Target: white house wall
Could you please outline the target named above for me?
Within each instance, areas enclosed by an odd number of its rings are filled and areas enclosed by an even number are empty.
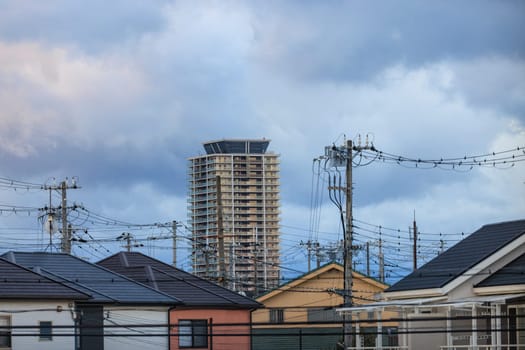
[[[105,326],[104,348],[114,350],[147,350],[168,349],[168,307],[126,307],[104,306],[104,328]],[[164,325],[155,327],[113,327],[116,326],[125,326],[127,325]],[[129,336],[111,336],[111,334],[129,334]]]
[[[2,300],[0,303],[0,316],[10,316],[11,326],[33,326],[36,328],[30,329],[14,329],[12,332],[12,350],[69,350],[74,349],[74,322],[69,301],[41,301],[35,302],[13,301],[8,301]],[[68,328],[62,329],[53,328],[52,332],[53,335],[52,340],[39,340],[39,321],[51,321],[53,326],[68,326]],[[22,336],[22,334],[35,334],[35,336]],[[68,336],[60,336],[60,334],[65,334]],[[57,311],[61,308],[62,311]]]
[[[484,280],[491,274],[502,268],[525,253],[525,244],[517,244],[514,242],[503,249],[465,273],[466,276],[473,276],[464,280],[463,280],[461,284],[454,285],[448,292],[448,299],[451,301],[475,296],[474,286]],[[495,294],[508,293],[508,291],[499,289],[494,291]],[[525,234],[521,237],[525,240]]]

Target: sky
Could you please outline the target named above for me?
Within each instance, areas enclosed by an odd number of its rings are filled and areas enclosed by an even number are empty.
[[[73,252],[93,262],[124,248],[115,238],[128,231],[145,247],[135,248],[167,262],[171,261],[171,240],[164,239],[171,233],[168,227],[115,225],[115,220],[141,224],[178,222],[187,226],[187,158],[204,153],[202,142],[227,138],[270,138],[269,150],[281,156],[281,216],[283,276],[292,276],[307,270],[305,242],[311,239],[326,248],[343,238],[338,212],[327,196],[328,174],[340,174],[320,167],[312,160],[324,154],[324,147],[368,138],[378,150],[417,159],[441,159],[485,154],[525,147],[525,2],[519,1],[320,1],[169,1],[160,0],[26,1],[0,1],[0,177],[52,186],[75,176],[81,188],[68,190],[68,204],[77,203],[87,210],[70,212],[77,236],[88,242],[74,244]],[[389,281],[395,281],[410,270],[409,230],[415,215],[420,232],[420,263],[485,224],[525,218],[525,161],[508,168],[415,169],[412,165],[377,161],[353,170],[355,237],[357,245],[371,243],[373,275],[377,272],[378,240],[384,245]],[[4,186],[0,188],[0,250],[50,249],[38,212],[19,208],[41,208],[49,203],[49,192]],[[180,226],[178,266],[191,269],[186,227]],[[364,269],[364,250],[354,255],[359,268]],[[59,193],[52,191],[52,206],[60,205]]]

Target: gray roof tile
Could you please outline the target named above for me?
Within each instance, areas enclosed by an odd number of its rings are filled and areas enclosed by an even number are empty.
[[[103,267],[83,260],[68,254],[58,253],[32,252],[8,252],[2,256],[10,259],[17,264],[34,269],[39,269],[42,273],[51,278],[61,281],[61,283],[70,285],[92,295],[91,302],[130,304],[151,304],[174,305],[180,303],[177,299],[138,283],[124,276],[118,274]]]
[[[257,308],[261,306],[258,302],[208,281],[140,253],[132,252],[120,252],[97,263],[101,265],[135,280],[153,287],[182,301],[184,305],[193,306],[197,306],[239,308]]]
[[[0,299],[60,299],[83,300],[89,299],[90,295],[82,292],[34,272],[26,268],[1,258],[0,259]]]
[[[502,268],[494,273],[475,286],[478,287],[484,287],[497,286],[510,285],[525,284],[525,253]]]
[[[512,221],[486,225],[475,232],[429,262],[407,276],[386,290],[386,292],[392,292],[413,290],[417,289],[438,288],[442,287],[478,263],[485,259],[525,233],[525,220]]]

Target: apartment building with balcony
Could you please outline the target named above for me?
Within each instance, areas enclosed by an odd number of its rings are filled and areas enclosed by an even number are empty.
[[[206,154],[189,158],[188,171],[189,188],[188,199],[189,226],[192,232],[193,274],[220,283],[233,290],[259,294],[276,287],[279,283],[280,209],[279,155],[267,151],[270,141],[265,139],[225,139],[225,140],[205,142],[204,147]]]

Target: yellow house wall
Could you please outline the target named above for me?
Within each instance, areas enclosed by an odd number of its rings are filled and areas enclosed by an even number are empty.
[[[252,321],[255,323],[270,323],[270,309],[277,308],[284,310],[284,322],[307,322],[307,308],[326,307],[340,307],[344,302],[343,297],[329,290],[337,290],[342,291],[344,287],[343,283],[344,277],[343,272],[335,268],[326,271],[312,278],[307,279],[289,289],[285,286],[281,287],[283,292],[271,296],[267,299],[263,296],[257,300],[264,304],[265,308],[256,310],[252,314]],[[353,303],[357,305],[372,303],[374,299],[374,295],[382,291],[380,287],[370,283],[365,280],[359,275],[354,274],[353,283]],[[392,317],[396,317],[396,315],[384,312],[383,318]],[[366,319],[367,313],[362,313],[362,319]]]

